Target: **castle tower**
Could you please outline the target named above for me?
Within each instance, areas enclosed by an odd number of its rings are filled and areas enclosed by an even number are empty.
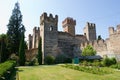
[[[117,33],[120,33],[120,24],[118,25],[117,26]]]
[[[110,35],[114,34],[114,30],[115,32],[114,27],[109,27],[109,35]]]
[[[64,32],[67,32],[74,36],[75,36],[75,28],[76,22],[77,21],[73,20],[74,19],[69,17],[65,19],[62,23],[63,28]]]
[[[38,45],[40,37],[40,32],[39,27],[34,27],[33,32],[33,39],[32,48],[38,48]]]
[[[31,49],[32,49],[32,44],[33,36],[30,34],[29,33],[28,40],[29,38],[28,43],[28,50]]]
[[[58,42],[58,24],[57,26],[58,22],[58,17],[56,14],[54,18],[51,13],[48,17],[47,14],[48,13],[43,13],[40,17],[40,34],[42,41],[42,46],[43,60],[44,62],[44,57],[48,56],[46,55],[50,55],[54,56],[54,52],[55,52],[53,48],[56,46],[57,46]]]
[[[84,34],[89,42],[90,41],[96,40],[96,25],[93,23],[91,23],[87,22],[86,26],[84,28]]]

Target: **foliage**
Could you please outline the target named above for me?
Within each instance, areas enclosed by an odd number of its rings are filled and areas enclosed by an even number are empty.
[[[45,57],[45,64],[51,65],[49,64],[54,64],[55,59],[54,56],[48,55]]]
[[[26,66],[35,66],[39,65],[38,60],[35,56],[31,61],[27,61],[26,64]]]
[[[108,74],[112,73],[112,71],[108,71],[108,70],[97,67],[92,67],[84,66],[80,66],[76,65],[66,64],[67,65],[62,65],[62,67],[64,67],[76,70],[90,73],[95,74],[101,75]]]
[[[22,38],[22,33],[25,32],[25,28],[23,24],[22,23],[22,15],[20,9],[19,3],[17,3],[19,2],[15,3],[15,6],[12,12],[12,14],[9,20],[9,22],[7,26],[8,28],[7,34],[8,38],[8,48],[10,53],[18,53],[20,44],[21,36]]]
[[[84,48],[82,52],[82,56],[92,56],[96,54],[96,52],[93,48],[92,46],[88,45],[88,46]]]
[[[8,54],[7,45],[7,35],[5,34],[1,34],[0,37],[0,62],[3,62],[7,60],[9,56]]]
[[[40,37],[38,48],[38,53],[37,58],[38,56],[38,61],[39,65],[42,65],[42,48],[41,39]]]
[[[10,76],[10,73],[11,75],[14,67],[15,67],[16,63],[15,61],[7,61],[5,62],[0,64],[0,80],[3,80],[5,77],[5,80],[9,80]]]
[[[103,59],[103,65],[106,66],[110,66],[117,63],[115,58],[109,58],[105,57],[107,58]]]
[[[102,61],[96,60],[95,60],[92,62],[91,62],[84,60],[86,61],[84,61],[80,63],[79,64],[79,65],[84,66],[91,66],[98,67],[102,67],[103,66],[101,62]]]
[[[109,67],[113,68],[118,69],[120,70],[120,63],[116,63],[118,64],[114,64]]]
[[[20,44],[19,51],[19,64],[20,66],[24,66],[25,64],[26,59],[24,58],[26,58],[25,53],[25,47],[24,43],[25,45],[24,41],[25,43],[24,38],[24,33],[23,33]]]
[[[98,37],[98,40],[101,40],[102,39],[100,34]]]

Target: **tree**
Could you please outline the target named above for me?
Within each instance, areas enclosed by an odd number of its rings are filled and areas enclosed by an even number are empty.
[[[98,37],[98,40],[101,40],[102,39],[100,34]]]
[[[23,33],[20,44],[19,51],[19,64],[20,66],[24,66],[25,64],[26,59],[25,52],[25,44],[24,37],[24,33]]]
[[[1,34],[0,37],[0,62],[3,62],[7,60],[9,56],[8,54],[7,45],[6,47],[7,43],[7,35],[5,34]]]
[[[22,33],[26,32],[25,31],[25,28],[23,24],[22,23],[22,15],[20,9],[19,3],[17,3],[19,2],[15,3],[15,6],[12,12],[12,14],[9,20],[9,22],[7,26],[8,28],[7,34],[8,38],[8,46],[10,53],[18,53],[19,48],[20,44],[21,37]]]
[[[41,39],[40,37],[38,48],[38,61],[39,65],[42,65],[42,48]]]
[[[88,46],[84,48],[82,52],[82,56],[92,56],[96,54],[96,52],[93,48],[92,46],[88,45]]]

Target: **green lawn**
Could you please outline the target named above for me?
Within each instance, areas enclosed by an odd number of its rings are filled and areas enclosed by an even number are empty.
[[[113,73],[104,75],[99,75],[83,72],[79,71],[66,68],[59,66],[37,66],[33,67],[21,67],[17,70],[19,70],[18,74],[19,78],[19,80],[120,80],[120,71],[116,71],[116,69]]]

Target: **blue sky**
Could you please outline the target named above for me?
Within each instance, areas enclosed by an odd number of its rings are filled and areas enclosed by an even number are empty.
[[[51,13],[54,15],[56,15],[56,13],[59,17],[58,30],[60,31],[64,30],[62,28],[62,21],[67,17],[71,17],[75,19],[77,23],[76,24],[76,34],[83,34],[83,28],[86,24],[86,22],[88,22],[95,23],[96,25],[97,35],[101,35],[104,39],[108,38],[109,34],[108,33],[108,27],[112,26],[115,27],[116,27],[116,25],[120,24],[120,10],[119,8],[120,0],[18,0],[20,4],[20,8],[23,16],[23,24],[25,25],[26,29],[26,38],[28,34],[32,33],[34,26],[41,26],[39,25],[40,19],[39,21],[40,15],[44,12]],[[15,2],[17,2],[17,0],[0,0],[0,34],[5,33],[6,33],[7,29],[7,25],[10,17],[12,13],[12,11],[14,7]]]

